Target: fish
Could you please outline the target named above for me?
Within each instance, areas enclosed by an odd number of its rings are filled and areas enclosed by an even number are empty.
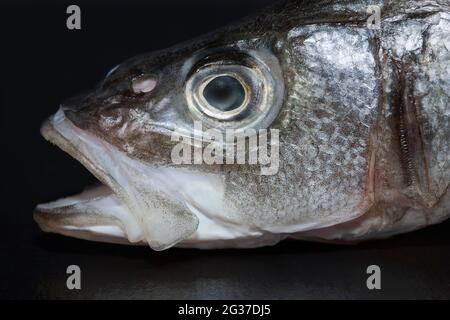
[[[202,249],[251,248],[274,245],[285,239],[344,244],[386,238],[443,222],[450,216],[450,3],[446,0],[282,0],[244,19],[173,47],[131,58],[116,67],[90,92],[67,100],[41,127],[42,136],[83,164],[100,182],[100,186],[88,188],[81,193],[37,206],[32,215],[43,231],[87,240],[128,245],[145,245],[159,252],[173,247]],[[257,135],[257,144],[241,153],[246,157],[265,155],[267,161],[238,163],[232,152],[238,143],[237,139],[224,140],[219,137],[229,131],[243,135],[244,147]],[[230,161],[174,161],[174,155],[183,155],[182,160],[190,160],[203,152],[217,160],[225,154]],[[263,172],[270,165],[274,170]]]

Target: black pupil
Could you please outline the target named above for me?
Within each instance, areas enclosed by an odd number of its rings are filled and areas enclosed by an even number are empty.
[[[242,85],[238,80],[233,77],[229,76],[219,76],[208,83],[203,92],[204,97],[210,105],[219,110],[224,112],[233,110],[241,106],[244,101],[245,97],[245,91]]]

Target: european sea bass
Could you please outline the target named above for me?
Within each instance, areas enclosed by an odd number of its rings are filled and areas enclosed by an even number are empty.
[[[33,217],[43,230],[84,239],[126,244],[147,244],[155,250],[163,250],[174,246],[200,248],[248,248],[275,244],[286,238],[330,242],[353,242],[391,236],[441,222],[450,216],[450,3],[446,0],[427,1],[381,0],[289,0],[279,2],[246,20],[176,47],[132,58],[113,69],[90,94],[68,100],[41,128],[43,136],[77,159],[103,183],[102,187],[91,188],[78,195],[37,206]],[[171,155],[175,144],[170,135],[177,129],[193,134],[194,121],[201,121],[205,127],[218,129],[279,129],[279,170],[274,175],[260,175],[260,165],[214,164],[174,165]],[[222,85],[229,89],[202,111],[206,99],[194,99],[199,90],[214,82],[210,79],[223,80]],[[379,28],[369,28],[367,22],[373,11],[376,5],[381,13]],[[239,101],[236,111],[230,101]]]

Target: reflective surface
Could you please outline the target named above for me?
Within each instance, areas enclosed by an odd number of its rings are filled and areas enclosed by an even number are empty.
[[[15,246],[1,246],[1,252],[6,255],[1,264],[2,284],[1,298],[102,299],[323,299],[390,299],[431,298],[450,299],[450,241],[448,235],[450,227],[448,223],[382,242],[371,242],[356,246],[342,246],[324,245],[300,242],[286,242],[272,248],[249,250],[202,251],[177,249],[164,252],[154,252],[145,247],[126,247],[86,242],[57,236],[43,235],[33,227],[31,233],[20,233],[22,241]],[[366,268],[374,263],[380,266],[382,291],[369,291],[366,286]],[[66,268],[73,263],[81,267],[81,291],[66,290]]]

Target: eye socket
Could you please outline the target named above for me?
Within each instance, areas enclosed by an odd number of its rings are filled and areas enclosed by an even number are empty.
[[[239,80],[234,77],[227,75],[222,75],[214,78],[207,83],[203,90],[203,95],[206,101],[213,107],[223,112],[231,111],[236,109],[243,105],[245,101],[246,97],[246,92],[243,86]]]

